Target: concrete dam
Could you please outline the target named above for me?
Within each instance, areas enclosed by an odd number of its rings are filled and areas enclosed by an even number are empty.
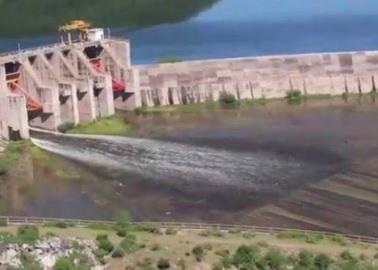
[[[195,103],[209,101],[217,101],[222,93],[229,93],[240,99],[277,98],[284,97],[289,90],[299,90],[304,94],[322,94],[339,95],[343,93],[368,93],[376,90],[378,71],[378,51],[371,51],[271,56],[229,59],[192,61],[175,63],[144,65],[132,65],[130,58],[130,41],[103,37],[98,40],[56,44],[27,50],[7,53],[0,56],[0,137],[4,139],[20,138],[24,139],[29,137],[29,126],[56,131],[59,125],[70,122],[75,124],[91,121],[114,114],[115,109],[130,110],[143,106],[158,106]]]

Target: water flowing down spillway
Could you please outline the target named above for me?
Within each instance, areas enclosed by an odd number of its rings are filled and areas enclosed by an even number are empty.
[[[113,176],[129,173],[143,177],[162,184],[179,185],[195,185],[199,184],[217,186],[230,186],[258,190],[267,188],[274,189],[286,184],[310,168],[309,164],[292,158],[285,158],[269,153],[262,152],[246,153],[207,147],[202,147],[179,143],[148,139],[108,136],[47,136],[47,138],[34,138],[33,143],[43,149],[86,164],[101,167],[109,174]]]

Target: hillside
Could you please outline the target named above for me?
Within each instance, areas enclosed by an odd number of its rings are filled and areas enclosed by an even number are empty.
[[[92,22],[94,26],[127,28],[127,29],[154,25],[164,23],[181,21],[189,18],[210,7],[220,0],[53,0],[0,0],[0,35],[4,37],[32,35],[51,32],[55,32],[59,24],[72,19],[84,19]]]

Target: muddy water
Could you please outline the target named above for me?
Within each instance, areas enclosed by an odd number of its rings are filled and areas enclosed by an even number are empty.
[[[258,210],[281,201],[293,194],[334,174],[346,171],[355,164],[369,160],[378,155],[378,105],[369,98],[344,100],[334,99],[313,101],[294,106],[279,102],[241,110],[206,112],[138,115],[124,114],[128,120],[138,127],[135,137],[112,137],[106,136],[68,137],[34,134],[34,143],[51,153],[51,164],[42,164],[26,154],[1,186],[0,209],[1,214],[92,218],[111,218],[118,210],[127,209],[136,220],[172,220],[218,222],[258,224],[264,224],[264,220],[254,214]],[[277,225],[268,220],[265,225]],[[302,223],[290,225],[301,227]]]

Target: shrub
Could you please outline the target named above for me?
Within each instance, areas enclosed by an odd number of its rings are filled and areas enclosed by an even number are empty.
[[[301,101],[302,97],[302,94],[300,90],[291,90],[286,93],[286,99],[291,102],[296,102]]]
[[[376,254],[375,252],[374,259],[378,259],[378,251]]]
[[[341,235],[335,235],[331,237],[330,236],[330,240],[342,246],[346,246],[347,244],[347,240]]]
[[[283,268],[282,266],[286,264],[286,258],[279,250],[275,249],[270,249],[264,257],[262,263],[263,265],[267,265],[269,268],[270,269],[278,269]]]
[[[132,234],[127,234],[124,238],[120,243],[120,247],[127,253],[131,253],[136,251],[138,249],[138,245],[136,240],[136,236]]]
[[[145,224],[143,225],[138,225],[136,228],[137,230],[147,232],[154,234],[161,234],[161,231],[160,230],[156,225],[152,224]]]
[[[120,237],[125,237],[127,234],[127,232],[126,228],[122,228],[118,227],[116,229],[116,234]]]
[[[323,270],[328,269],[332,261],[331,260],[327,255],[323,254],[318,254],[314,259],[314,264],[316,268],[316,269]]]
[[[243,238],[247,239],[251,239],[255,237],[257,235],[255,234],[250,232],[246,232],[242,234]]]
[[[347,250],[345,250],[340,253],[340,258],[344,259],[345,260],[350,260],[354,259],[353,255]]]
[[[7,224],[7,219],[5,218],[0,218],[0,227],[5,227],[9,224]]]
[[[17,233],[17,237],[23,242],[33,242],[39,239],[39,231],[37,227],[33,225],[23,225],[19,227],[18,228]]]
[[[124,257],[125,253],[125,251],[121,248],[119,247],[117,248],[113,251],[112,256],[114,258],[120,258]]]
[[[56,262],[53,268],[53,270],[74,270],[76,268],[74,262],[68,257],[60,257]]]
[[[269,244],[267,242],[263,241],[259,241],[258,243],[257,241],[257,245],[260,247],[265,248],[269,247]]]
[[[106,234],[98,234],[96,237],[96,239],[97,241],[108,240],[108,235]]]
[[[176,235],[177,234],[177,230],[176,230],[172,228],[168,228],[165,232],[166,235]]]
[[[314,257],[313,253],[307,250],[302,250],[298,255],[298,263],[300,267],[307,269],[311,269],[313,264],[314,258]]]
[[[232,105],[236,104],[236,99],[234,95],[232,94],[230,94],[225,92],[221,94],[219,98],[220,103],[226,105]]]
[[[157,251],[161,249],[161,246],[158,244],[156,243],[152,245],[150,249],[152,251]]]
[[[192,253],[195,257],[195,258],[198,262],[202,261],[202,260],[205,255],[205,251],[202,246],[196,245],[198,246],[196,246],[192,249]]]
[[[98,248],[107,252],[108,255],[114,249],[114,245],[112,244],[108,238],[108,235],[104,234],[101,234],[97,235],[96,239],[98,242]]]
[[[90,224],[88,227],[89,229],[98,230],[110,230],[112,229],[110,225],[102,223],[92,223],[94,224]]]
[[[210,243],[206,243],[202,245],[202,248],[207,251],[211,251],[213,248],[211,244]]]
[[[170,268],[170,264],[169,260],[164,258],[160,258],[158,262],[157,263],[157,268],[160,269],[168,269]]]
[[[95,254],[96,258],[101,259],[105,257],[105,256],[109,254],[108,253],[106,250],[101,249],[97,249],[94,251],[94,256]]]
[[[129,215],[127,211],[122,211],[118,213],[116,217],[116,225],[121,226],[126,226],[130,221],[131,220]]]
[[[144,258],[143,261],[138,261],[136,264],[137,267],[144,270],[152,270],[156,269],[151,265],[153,264],[153,260],[150,258]]]
[[[230,255],[230,251],[226,249],[227,250],[219,250],[215,252],[215,254],[221,257],[225,257]]]
[[[55,227],[60,228],[67,228],[71,225],[65,222],[61,221],[62,222],[57,222],[55,223]]]
[[[255,269],[255,265],[258,259],[259,253],[259,248],[255,246],[249,246],[243,245],[239,247],[235,253],[232,258],[232,262],[236,267],[246,269]]]
[[[63,123],[59,125],[57,129],[58,129],[59,132],[64,133],[65,133],[70,130],[74,128],[75,126],[76,125],[72,122],[65,122],[67,123]]]
[[[46,237],[55,237],[58,236],[54,233],[49,231],[46,233]]]
[[[21,254],[20,258],[22,266],[22,269],[33,270],[41,270],[43,269],[39,262],[33,256],[25,254]]]
[[[170,55],[172,56],[165,56],[161,58],[156,61],[157,64],[168,63],[174,63],[181,62],[182,60],[182,59],[176,56]]]

